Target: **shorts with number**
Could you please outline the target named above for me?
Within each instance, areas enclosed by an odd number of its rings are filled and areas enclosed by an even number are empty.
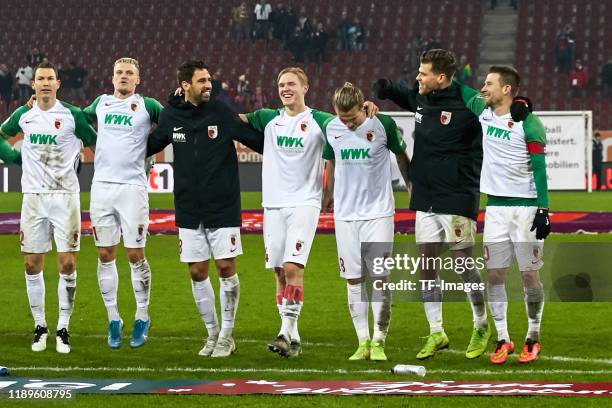
[[[93,182],[91,190],[90,214],[94,239],[96,247],[108,247],[118,245],[122,235],[125,248],[145,248],[149,221],[148,193],[145,186],[119,183]]]
[[[52,249],[51,238],[54,238],[58,252],[78,252],[80,248],[81,222],[79,193],[23,193],[20,227],[20,237],[21,251],[27,253],[46,253]]]
[[[388,276],[389,270],[375,271],[372,264],[375,259],[383,259],[391,256],[393,248],[394,228],[394,216],[367,220],[347,221],[335,220],[335,231],[337,246],[340,275],[346,279],[356,279],[364,277],[369,273],[371,277],[380,276]]]
[[[265,251],[265,268],[270,268],[282,267],[283,263],[288,262],[306,266],[318,224],[320,209],[312,206],[301,206],[299,207],[273,208],[265,208],[263,227]]]
[[[448,243],[451,250],[458,250],[468,248],[474,246],[477,226],[476,221],[464,216],[417,211],[415,225],[415,234],[417,244],[433,243]]]
[[[242,254],[242,247],[239,227],[213,228],[204,228],[201,223],[198,229],[179,228],[179,250],[181,262],[188,263],[202,262],[210,259],[211,255],[217,260],[233,258]]]
[[[536,231],[530,231],[538,207],[514,206],[487,206],[485,214],[484,237],[484,255],[488,269],[499,269],[508,268],[516,257],[520,271],[538,271],[543,265],[543,240],[536,240]]]

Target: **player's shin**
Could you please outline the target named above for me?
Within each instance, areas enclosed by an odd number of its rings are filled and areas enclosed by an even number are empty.
[[[99,287],[108,316],[109,322],[114,321],[120,321],[120,316],[118,310],[117,300],[118,280],[118,274],[115,260],[108,262],[103,262],[98,260],[97,274]]]
[[[422,299],[424,303],[424,308],[426,316],[430,326],[430,333],[443,332],[442,309],[442,291],[440,285],[440,281],[437,277],[435,286],[431,288],[428,287],[422,291]]]
[[[484,290],[471,290],[468,295],[473,314],[474,326],[478,328],[487,327],[487,315],[484,294]],[[483,283],[478,269],[474,267],[471,269],[467,269],[462,273],[460,275],[464,283],[469,284],[472,288]]]
[[[391,293],[389,289],[379,290],[373,288],[371,304],[373,315],[374,324],[372,342],[384,343],[386,339],[391,318]]]
[[[146,259],[143,259],[135,263],[130,262],[131,274],[131,280],[137,308],[135,318],[136,320],[149,321],[149,316],[148,312],[151,284],[151,272],[150,267]]]
[[[60,274],[58,284],[59,320],[58,318],[57,330],[68,329],[70,318],[73,310],[76,291],[77,272],[75,271],[70,274]]]
[[[282,322],[280,334],[284,335],[286,339],[291,339],[291,334],[295,329],[303,304],[303,286],[296,286],[288,284],[285,289],[283,297],[282,312]]]
[[[220,286],[220,292],[221,318],[222,319],[220,337],[231,337],[234,325],[235,318],[240,296],[240,284],[238,274],[234,274],[233,276],[226,278],[219,278]]]
[[[35,326],[47,327],[45,316],[45,285],[43,271],[38,272],[40,273],[29,275],[25,273],[26,286],[29,303]]]
[[[192,280],[192,292],[198,311],[210,337],[216,337],[219,333],[219,329],[215,306],[215,296],[209,277],[202,281],[196,281]]]
[[[359,343],[362,343],[371,339],[370,338],[368,316],[368,295],[364,283],[351,284],[347,281],[347,295],[349,310]]]
[[[536,287],[524,287],[526,309],[528,320],[528,329],[526,339],[530,339],[539,342],[540,340],[540,326],[544,303],[544,291],[540,282],[540,285]]]
[[[489,283],[488,288],[488,300],[495,327],[498,334],[498,340],[505,340],[506,342],[510,341],[507,324],[507,309],[508,305],[507,300],[507,295],[504,283],[498,284],[493,284]]]

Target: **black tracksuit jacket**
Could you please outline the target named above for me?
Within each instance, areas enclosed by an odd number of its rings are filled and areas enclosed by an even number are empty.
[[[462,99],[458,86],[453,83],[447,88],[424,95],[418,95],[418,88],[410,89],[399,83],[393,83],[389,99],[401,107],[415,113],[415,130],[413,155],[410,166],[410,175],[412,183],[412,191],[409,209],[444,214],[459,215],[476,219],[479,205],[479,185],[482,160],[482,130],[478,119],[466,106]]]
[[[238,167],[234,139],[260,153],[263,152],[264,135],[242,123],[237,115],[224,103],[214,100],[195,106],[189,102],[185,102],[183,97],[170,96],[168,105],[162,111],[157,128],[148,138],[147,155],[154,154],[163,150],[168,144],[172,143],[174,155],[174,196],[176,215],[176,225],[182,228],[197,229],[201,223],[206,228],[236,227],[241,225],[241,209]]]

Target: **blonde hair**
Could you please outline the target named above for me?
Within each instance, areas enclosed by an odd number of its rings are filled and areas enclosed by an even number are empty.
[[[120,58],[115,61],[113,66],[115,67],[117,64],[122,63],[126,63],[134,65],[139,72],[139,63],[136,59],[127,57],[123,57],[121,58]]]
[[[362,91],[349,82],[345,82],[341,88],[337,88],[334,93],[332,101],[334,107],[339,111],[344,112],[348,112],[356,106],[363,106],[365,98]]]
[[[290,73],[295,74],[303,85],[308,85],[308,78],[306,74],[302,68],[296,67],[287,67],[280,71],[277,77],[277,82],[279,81],[283,74]]]

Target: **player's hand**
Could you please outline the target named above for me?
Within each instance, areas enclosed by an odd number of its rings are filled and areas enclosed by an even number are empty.
[[[379,108],[374,102],[370,101],[366,101],[363,106],[366,112],[367,117],[370,118],[374,117],[379,111]]]
[[[35,94],[33,94],[26,103],[25,105],[29,107],[27,108],[32,108],[33,106],[33,104],[36,99],[36,98]]]
[[[529,113],[533,111],[533,107],[530,99],[524,96],[516,96],[513,100],[510,110],[512,119],[516,122],[520,122],[524,121],[527,117]]]
[[[183,94],[183,92],[182,87],[179,87],[175,90],[174,95],[175,96],[182,96]]]
[[[546,238],[550,233],[550,222],[548,209],[538,208],[538,209],[534,218],[532,226],[530,231],[536,231],[536,239],[541,240]]]
[[[381,100],[389,98],[391,95],[392,86],[392,82],[385,78],[381,78],[374,82],[372,89],[376,97]]]
[[[148,177],[152,167],[154,166],[156,162],[155,160],[155,156],[153,155],[146,158],[145,159],[145,173],[147,176]]]
[[[333,195],[328,193],[324,193],[323,197],[322,206],[322,211],[325,212],[333,212]]]

